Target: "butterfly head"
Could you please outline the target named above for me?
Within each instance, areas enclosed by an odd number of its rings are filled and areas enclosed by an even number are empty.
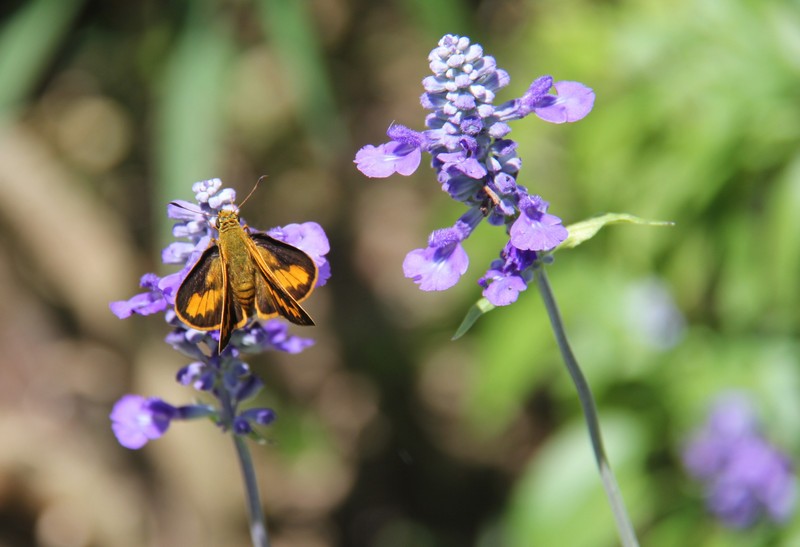
[[[217,230],[221,232],[234,226],[238,226],[240,222],[238,209],[232,208],[223,208],[218,212],[215,223]]]

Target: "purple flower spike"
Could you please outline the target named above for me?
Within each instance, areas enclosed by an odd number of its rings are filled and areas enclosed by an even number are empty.
[[[139,449],[151,440],[157,439],[165,433],[176,414],[176,409],[162,400],[154,398],[147,399],[136,395],[126,395],[116,403],[110,415],[112,422],[112,429],[120,444],[131,449]]]
[[[193,184],[196,203],[174,202],[167,207],[168,217],[176,221],[172,233],[179,240],[168,245],[161,254],[165,263],[182,265],[180,271],[161,277],[151,273],[142,277],[141,284],[147,291],[128,300],[110,303],[110,309],[121,319],[136,313],[143,315],[163,311],[165,320],[173,328],[165,340],[174,348],[195,361],[179,370],[177,382],[202,392],[203,397],[215,397],[218,405],[197,404],[174,407],[159,399],[127,396],[119,400],[111,415],[113,431],[122,445],[135,449],[164,434],[172,420],[210,418],[224,431],[244,432],[257,417],[243,415],[242,403],[256,395],[264,387],[262,382],[239,357],[243,353],[255,353],[271,350],[297,353],[313,344],[314,340],[291,335],[285,320],[275,319],[264,322],[254,319],[243,328],[236,329],[224,351],[218,355],[219,330],[196,331],[179,320],[174,308],[176,293],[189,272],[218,236],[214,220],[222,209],[234,209],[235,192],[229,188],[223,188],[221,179],[211,179]],[[330,267],[327,257],[330,247],[326,234],[317,222],[306,222],[273,228],[268,235],[303,250],[312,258],[318,267],[317,286],[324,285],[330,275]],[[403,147],[422,135],[400,128],[392,133]]]
[[[454,285],[467,269],[468,259],[462,243],[483,217],[492,225],[504,226],[516,251],[504,252],[498,267],[491,269],[480,281],[485,297],[497,306],[513,303],[531,280],[536,253],[552,251],[568,236],[558,217],[547,213],[547,203],[537,196],[531,197],[527,189],[517,182],[522,160],[518,157],[515,142],[507,138],[511,130],[509,123],[535,113],[542,119],[555,123],[576,121],[586,116],[593,107],[594,93],[590,88],[576,82],[555,82],[550,75],[536,78],[522,97],[495,104],[496,95],[511,81],[508,73],[498,67],[494,58],[485,54],[483,48],[463,36],[445,35],[427,57],[432,74],[422,80],[423,93],[419,103],[430,112],[425,119],[426,131],[419,133],[400,125],[392,125],[388,132],[392,142],[378,146],[367,145],[357,153],[355,161],[362,172],[369,177],[386,177],[394,173],[411,174],[419,166],[421,152],[429,152],[441,189],[473,211],[481,211],[480,218],[467,222],[470,230],[443,243],[432,241],[452,232],[446,230],[438,232],[426,248],[414,250],[407,254],[403,264],[404,273],[426,291],[446,289]],[[533,253],[531,260],[521,269],[506,265],[506,258],[516,253]]]

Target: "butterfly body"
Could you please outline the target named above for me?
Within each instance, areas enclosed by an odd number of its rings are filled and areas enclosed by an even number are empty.
[[[223,209],[218,214],[217,221],[218,239],[213,241],[192,268],[176,293],[175,311],[180,319],[192,328],[205,331],[220,330],[219,353],[227,345],[234,330],[245,326],[252,317],[263,319],[281,316],[298,325],[314,325],[313,321],[299,303],[310,295],[316,283],[317,267],[312,258],[299,249],[261,232],[251,232],[241,225],[237,211]]]

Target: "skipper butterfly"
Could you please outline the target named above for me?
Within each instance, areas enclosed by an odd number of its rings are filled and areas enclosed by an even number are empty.
[[[301,250],[261,232],[253,231],[240,223],[238,212],[227,209],[219,210],[215,226],[218,232],[218,239],[213,240],[181,284],[176,294],[175,311],[179,318],[190,327],[202,331],[220,330],[218,354],[226,347],[234,330],[245,326],[252,317],[266,319],[281,316],[298,325],[314,325],[313,320],[299,304],[313,292],[317,280],[318,270],[314,260]]]

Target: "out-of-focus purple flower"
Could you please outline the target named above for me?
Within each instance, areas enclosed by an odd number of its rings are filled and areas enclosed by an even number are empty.
[[[692,436],[684,448],[682,456],[683,462],[689,474],[702,483],[708,507],[726,525],[737,528],[749,527],[764,519],[779,523],[786,521],[794,511],[797,495],[797,480],[790,460],[764,437],[750,399],[739,393],[721,396],[713,407],[707,423]]]
[[[253,431],[253,426],[264,426],[269,425],[277,418],[274,410],[267,408],[252,408],[242,412],[236,419],[234,423],[234,430],[239,434],[248,434]]]
[[[199,391],[210,391],[214,386],[217,374],[216,369],[206,363],[199,361],[195,361],[184,367],[179,370],[176,377],[177,381],[183,385],[190,386]]]
[[[254,353],[274,349],[292,354],[301,352],[315,343],[313,339],[298,336],[290,334],[286,322],[276,319],[273,319],[256,324],[251,327],[240,330],[241,336],[239,340],[241,351],[247,353]]]
[[[504,137],[510,132],[509,122],[534,114],[543,120],[555,123],[573,122],[585,117],[592,109],[595,95],[591,89],[577,82],[554,82],[550,75],[537,78],[522,97],[498,105],[494,104],[496,94],[511,81],[508,74],[497,66],[494,58],[484,54],[482,47],[461,36],[445,35],[431,52],[428,59],[432,75],[423,79],[422,107],[430,111],[425,120],[427,129],[420,133],[398,124],[393,124],[387,132],[390,142],[377,146],[367,145],[358,152],[355,159],[358,169],[368,177],[387,177],[395,173],[406,175],[413,173],[419,164],[421,151],[429,153],[442,189],[472,210],[480,210],[490,224],[505,226],[512,245],[523,251],[549,252],[566,239],[567,233],[559,218],[547,213],[547,203],[539,197],[529,195],[527,189],[516,181],[522,163],[516,152],[516,143]],[[405,275],[417,282],[422,290],[444,290],[454,285],[467,268],[468,259],[461,243],[466,238],[450,238],[446,244],[434,244],[433,240],[441,238],[442,230],[433,233],[427,248],[415,250],[408,254],[403,265]],[[498,305],[510,304],[533,276],[527,275],[498,275],[490,269],[480,282],[487,290],[483,293]],[[496,282],[500,285],[489,290],[488,285]]]
[[[686,321],[667,285],[662,280],[655,278],[649,278],[631,283],[627,288],[621,308],[622,313],[625,317],[626,329],[630,335],[641,343],[663,350],[673,347],[679,342],[685,333]]]
[[[163,293],[158,286],[159,280],[158,275],[151,273],[143,275],[140,281],[140,286],[148,290],[147,292],[138,294],[127,300],[111,302],[109,306],[112,312],[121,319],[129,317],[133,314],[147,315],[163,311],[167,308],[167,302],[164,297]]]

